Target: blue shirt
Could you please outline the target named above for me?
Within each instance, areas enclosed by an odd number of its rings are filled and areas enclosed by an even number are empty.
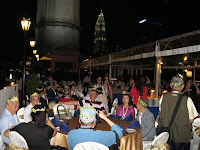
[[[2,137],[2,141],[6,143],[10,144],[10,142],[11,142],[9,138],[5,137],[4,134],[5,131],[13,126],[15,126],[19,124],[20,122],[16,114],[13,115],[6,109],[5,108],[0,118],[0,132]]]
[[[117,125],[116,124],[112,126],[111,131],[107,131],[95,130],[89,128],[85,126],[81,126],[81,128],[69,131],[68,138],[69,146],[72,150],[77,144],[84,142],[86,142],[90,141],[100,143],[108,147],[116,143],[116,137],[114,132],[113,131],[113,130],[116,131],[119,136],[120,139],[123,135],[122,129]]]

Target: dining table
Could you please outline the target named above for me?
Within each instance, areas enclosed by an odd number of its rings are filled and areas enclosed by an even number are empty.
[[[126,132],[120,140],[120,143],[119,150],[141,150],[143,149],[143,145],[141,128],[137,128],[134,132]],[[68,132],[66,132],[58,131],[56,135],[55,136],[51,138],[50,144],[55,146],[59,146],[64,147],[69,150],[70,150],[70,148],[68,142]],[[63,119],[65,122],[70,128],[71,129],[76,129],[80,127],[78,119],[78,117],[69,119]],[[110,131],[111,129],[110,127],[104,120],[100,119],[96,127],[96,130]],[[122,121],[118,119],[109,117],[109,119],[110,119],[118,125],[120,125],[126,129],[131,123],[130,122]]]

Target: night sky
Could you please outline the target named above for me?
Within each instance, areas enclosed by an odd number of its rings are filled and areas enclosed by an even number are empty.
[[[159,37],[162,38],[180,34],[183,33],[195,31],[200,29],[200,15],[197,1],[192,0],[188,1],[184,0],[127,0],[123,1],[115,0],[81,0],[81,6],[80,15],[81,23],[81,42],[80,49],[82,53],[94,50],[93,49],[94,28],[96,21],[101,9],[102,9],[105,17],[107,36],[107,49],[110,51],[114,51],[118,45],[122,49],[145,43],[154,40]],[[30,17],[32,22],[30,30],[28,34],[28,38],[32,38],[34,34],[36,12],[37,4],[37,0],[20,0],[10,1],[8,0],[1,4],[1,22],[0,27],[2,40],[1,41],[1,60],[12,60],[21,57],[23,53],[24,39],[22,28],[21,30],[20,20],[23,16]],[[144,18],[148,21],[143,24],[137,23]],[[158,28],[159,32],[159,36],[154,36],[154,31]],[[156,27],[151,23],[159,23],[163,26]]]

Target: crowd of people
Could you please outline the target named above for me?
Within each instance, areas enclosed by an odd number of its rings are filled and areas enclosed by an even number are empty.
[[[116,136],[120,139],[123,135],[123,130],[106,116],[110,114],[115,98],[114,93],[120,93],[122,96],[120,102],[120,97],[117,97],[119,106],[116,109],[115,115],[120,116],[123,121],[127,116],[132,115],[133,121],[137,121],[140,125],[142,133],[142,137],[143,141],[152,141],[158,133],[156,130],[155,121],[158,122],[158,127],[167,127],[169,124],[175,107],[180,95],[184,95],[181,100],[180,106],[178,110],[174,121],[170,129],[170,138],[168,143],[171,149],[188,149],[191,132],[191,125],[193,121],[198,115],[198,104],[195,95],[200,93],[199,87],[190,80],[185,84],[182,76],[179,75],[172,77],[170,85],[171,89],[168,93],[162,95],[159,102],[159,117],[155,120],[154,116],[148,108],[148,102],[147,97],[149,93],[148,85],[150,81],[148,77],[141,76],[134,78],[130,78],[129,84],[124,84],[119,80],[110,82],[108,77],[98,77],[95,83],[91,83],[90,77],[86,76],[83,80],[83,82],[67,81],[61,81],[59,83],[50,76],[45,80],[40,82],[33,93],[29,97],[28,103],[24,110],[24,123],[20,123],[19,119],[16,114],[19,108],[19,100],[17,97],[13,97],[6,100],[6,106],[0,118],[0,131],[2,139],[8,150],[11,143],[9,137],[10,131],[16,131],[24,137],[28,145],[30,150],[47,150],[51,149],[49,141],[57,132],[56,128],[49,119],[48,115],[51,109],[49,106],[53,103],[65,104],[70,105],[74,105],[76,111],[80,110],[79,118],[80,128],[72,130],[68,133],[68,140],[70,148],[72,149],[81,142],[92,141],[100,143],[108,147],[115,145],[116,141]],[[96,115],[97,115],[108,123],[111,128],[111,131],[99,131],[93,130],[96,124]],[[192,92],[196,94],[191,95]]]

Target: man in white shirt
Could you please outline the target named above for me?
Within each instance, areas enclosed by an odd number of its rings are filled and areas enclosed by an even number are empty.
[[[36,105],[40,103],[39,100],[40,100],[39,95],[38,93],[33,93],[30,97],[30,104],[25,107],[24,112],[24,122],[28,123],[28,122],[32,121],[31,112],[31,108],[32,108]]]
[[[2,137],[2,141],[6,143],[6,144],[10,144],[10,139],[4,136],[4,132],[8,129],[13,127],[19,124],[20,122],[16,114],[16,113],[19,108],[19,101],[17,97],[11,97],[13,98],[8,98],[6,102],[6,107],[3,112],[0,118],[0,132]]]

